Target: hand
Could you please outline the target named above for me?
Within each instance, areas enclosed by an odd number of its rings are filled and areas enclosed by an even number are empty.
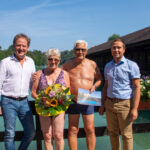
[[[36,72],[32,74],[32,80],[34,81],[40,78],[40,77],[37,72]]]
[[[0,115],[2,115],[1,106],[0,108]]]
[[[96,88],[94,84],[90,90],[89,89],[90,93],[91,93],[96,90]]]
[[[99,109],[99,114],[102,115],[104,114],[104,110],[105,110],[104,106],[100,106]]]
[[[131,122],[132,120],[132,122],[136,120],[138,116],[138,110],[136,109],[132,109],[130,113],[130,118],[129,118]]]

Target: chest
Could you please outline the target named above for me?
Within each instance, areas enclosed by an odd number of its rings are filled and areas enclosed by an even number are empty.
[[[18,62],[14,62],[16,61],[6,64],[6,76],[9,77],[13,77],[11,78],[16,77],[21,75],[24,76],[31,76],[31,75],[33,71],[34,70],[30,67],[31,66],[26,63],[22,64],[24,65],[22,67],[21,64]]]
[[[115,65],[117,66],[114,66],[110,68],[107,69],[106,74],[107,78],[111,80],[115,80],[119,81],[124,80],[130,80],[131,78],[131,71],[128,66],[124,65],[120,66]]]
[[[69,70],[69,76],[72,78],[78,78],[81,79],[79,78],[86,79],[93,79],[94,77],[95,72],[94,68],[93,68],[90,66],[78,66],[76,67],[75,67]]]

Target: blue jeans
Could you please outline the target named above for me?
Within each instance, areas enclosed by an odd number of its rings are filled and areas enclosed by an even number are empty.
[[[35,131],[33,119],[32,112],[28,103],[28,99],[27,98],[21,101],[14,100],[10,98],[8,98],[4,96],[2,96],[1,103],[2,110],[4,121],[5,130],[5,134],[4,138],[5,146],[6,150],[15,150],[15,146],[14,142],[15,132],[16,121],[17,115],[22,125],[24,130],[24,134],[22,138],[21,143],[18,149],[21,150],[27,150],[27,148],[34,137],[35,135]]]

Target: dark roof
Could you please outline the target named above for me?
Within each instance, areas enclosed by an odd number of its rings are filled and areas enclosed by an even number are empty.
[[[131,44],[141,42],[146,40],[150,40],[150,27],[148,27],[137,31],[124,36],[120,37],[124,42],[126,46]],[[110,49],[112,41],[109,41],[91,48],[88,50],[88,55],[94,53],[101,51]]]

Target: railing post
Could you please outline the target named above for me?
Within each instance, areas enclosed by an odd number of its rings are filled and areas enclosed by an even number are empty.
[[[39,135],[41,128],[40,130],[40,125],[39,116],[37,115],[35,116],[36,120],[36,133],[37,139],[36,140],[37,150],[42,150],[42,143],[41,139]]]

